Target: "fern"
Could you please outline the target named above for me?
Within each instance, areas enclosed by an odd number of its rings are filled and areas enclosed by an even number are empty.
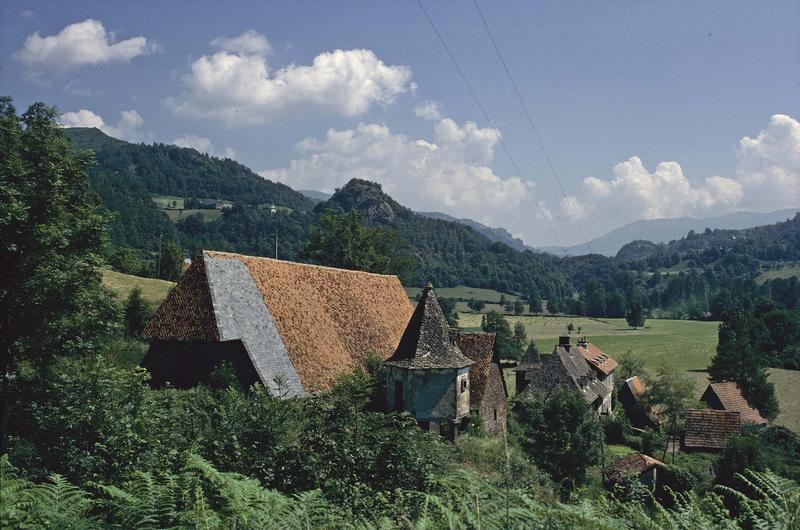
[[[86,492],[73,485],[60,475],[51,473],[46,483],[36,485],[18,477],[17,471],[9,462],[7,456],[3,455],[0,459],[0,472],[2,476],[0,487],[0,527],[25,529],[30,528],[88,529],[98,527],[97,522],[88,515],[93,503]]]

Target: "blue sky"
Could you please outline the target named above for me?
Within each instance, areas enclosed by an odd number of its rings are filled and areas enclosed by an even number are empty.
[[[706,216],[744,209],[762,211],[800,205],[800,6],[797,2],[478,2],[564,184],[562,194],[535,139],[472,2],[423,2],[493,122],[487,124],[416,2],[5,2],[0,14],[0,93],[13,96],[20,110],[36,100],[58,105],[66,125],[100,125],[108,134],[134,141],[175,143],[234,158],[262,174],[294,187],[330,191],[352,177],[376,179],[401,202],[418,210],[438,210],[506,227],[533,245],[579,243],[634,219],[687,215]],[[501,137],[521,171],[518,176],[499,143]]]

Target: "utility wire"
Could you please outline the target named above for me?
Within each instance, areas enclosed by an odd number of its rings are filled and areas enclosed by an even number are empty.
[[[417,2],[432,28],[437,37],[472,97],[484,118],[491,126],[496,128],[494,124],[472,87],[435,24],[425,8],[421,0],[417,0]],[[548,216],[534,196],[534,202],[541,216],[546,222],[558,244],[566,254],[566,249],[557,234]],[[520,179],[525,180],[519,167],[511,154],[502,138],[500,134],[498,139],[501,146]]]
[[[475,8],[491,41],[495,51],[502,65],[530,126],[543,153],[550,170],[554,177],[565,200],[567,200],[567,195],[563,186],[560,178],[553,164],[539,132],[523,99],[506,62],[479,6],[477,0],[472,0]],[[591,246],[579,219],[575,219],[586,246],[592,252]]]

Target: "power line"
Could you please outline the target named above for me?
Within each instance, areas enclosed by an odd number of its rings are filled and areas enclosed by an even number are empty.
[[[491,126],[496,128],[494,124],[472,87],[435,24],[425,8],[421,0],[417,0],[418,5],[427,19],[449,58],[468,90],[484,118]],[[566,249],[557,234],[548,216],[534,196],[534,202],[542,217],[546,222],[558,244],[566,254]],[[525,180],[519,167],[511,154],[502,138],[502,135],[498,135],[498,140],[504,152],[508,158],[520,179]]]
[[[554,177],[565,200],[568,200],[564,188],[550,157],[539,132],[523,100],[508,66],[500,50],[484,16],[478,4],[477,0],[472,1],[501,63],[503,67],[530,126],[543,153],[550,170]],[[575,219],[585,243],[590,252],[592,251],[591,246],[585,233],[582,224],[579,219]]]

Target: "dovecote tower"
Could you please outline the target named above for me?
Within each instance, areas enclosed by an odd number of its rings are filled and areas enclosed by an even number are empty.
[[[395,352],[385,363],[387,370],[386,400],[388,410],[409,412],[423,428],[439,432],[447,438],[455,438],[459,423],[470,414],[470,395],[469,369],[473,362],[462,353],[457,344],[457,335],[451,332],[430,282],[423,293]]]

